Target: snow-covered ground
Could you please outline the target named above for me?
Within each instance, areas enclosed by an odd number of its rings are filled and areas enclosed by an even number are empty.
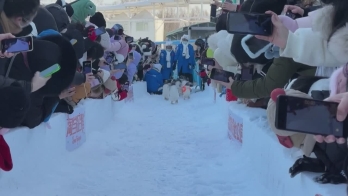
[[[253,196],[258,195],[267,196],[271,195],[260,183],[254,180],[252,165],[246,156],[240,153],[240,145],[229,140],[227,136],[227,104],[221,97],[214,105],[212,92],[209,87],[207,91],[193,94],[190,100],[179,100],[179,105],[173,105],[163,100],[162,96],[152,95],[145,95],[138,99],[135,94],[135,102],[127,103],[116,112],[114,119],[107,124],[96,121],[93,123],[99,124],[99,130],[87,133],[87,140],[82,147],[70,153],[55,153],[54,160],[46,161],[44,157],[29,159],[27,163],[36,166],[30,169],[21,169],[17,167],[17,172],[11,173],[0,173],[0,196],[7,196],[197,196]],[[88,117],[87,121],[94,121]],[[18,166],[25,163],[17,163]],[[17,154],[12,156],[21,156]]]

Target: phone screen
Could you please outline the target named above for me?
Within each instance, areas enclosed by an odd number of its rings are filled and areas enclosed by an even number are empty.
[[[88,74],[86,73],[91,73],[92,71],[92,62],[90,61],[84,61],[83,64],[83,73]]]
[[[210,17],[215,18],[216,16],[216,14],[217,6],[212,4],[211,6]]]
[[[131,53],[133,52],[129,53],[129,58],[132,59],[133,59],[133,53]]]
[[[213,68],[211,72],[210,77],[211,79],[220,81],[229,83],[229,77],[235,78],[234,77],[234,73],[222,70],[223,69],[219,69]]]
[[[253,78],[253,69],[254,71],[253,67],[249,68],[242,68],[241,72],[241,76],[240,80],[245,81],[252,80]]]
[[[127,67],[128,66],[124,63],[118,63],[120,64],[115,64],[114,67],[114,69],[126,69]]]
[[[23,37],[15,38],[5,39],[1,41],[2,52],[4,52],[6,51],[10,53],[15,53],[19,52],[30,51],[33,49],[33,45],[32,40],[33,40],[31,36],[26,36],[28,37]]]
[[[109,64],[113,62],[115,56],[111,53],[108,53],[105,59],[105,61]]]
[[[270,44],[269,42],[262,40],[258,39],[254,36],[252,36],[252,37],[245,42],[245,43],[248,47],[251,52],[255,54],[256,53],[263,49],[268,45]]]
[[[276,116],[276,120],[275,125],[277,129],[287,130],[297,132],[313,134],[318,135],[335,135],[336,137],[340,137],[344,136],[344,123],[336,120],[336,115],[337,111],[338,103],[315,100],[296,97],[286,96],[283,95],[278,97],[277,101]]]
[[[255,14],[249,13],[233,12],[229,12],[228,14],[227,29],[228,33],[241,34],[262,35],[267,36],[271,35],[273,30],[273,24],[271,20],[271,15],[269,14]]]
[[[98,28],[94,30],[96,35],[97,36],[101,35],[105,33],[106,33],[106,31],[105,27],[102,27]]]

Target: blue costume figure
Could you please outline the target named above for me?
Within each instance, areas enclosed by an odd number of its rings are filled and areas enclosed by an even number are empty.
[[[161,50],[159,62],[162,66],[161,72],[162,74],[163,80],[168,80],[171,78],[173,71],[173,67],[175,66],[174,61],[175,63],[175,54],[173,50],[172,51],[172,47],[171,43],[166,43],[166,48],[165,50]]]
[[[153,68],[146,72],[144,79],[146,81],[147,85],[147,92],[151,94],[162,94],[163,82],[161,71],[162,66],[159,64],[155,64],[154,63]]]
[[[195,64],[195,53],[192,45],[188,44],[189,37],[187,36],[189,35],[183,35],[182,39],[181,37],[181,42],[177,47],[176,51],[176,55],[175,59],[177,60],[177,71],[179,76],[185,76],[191,82],[193,82],[193,77],[192,75]]]

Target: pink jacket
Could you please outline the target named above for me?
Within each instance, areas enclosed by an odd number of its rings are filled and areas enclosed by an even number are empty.
[[[319,13],[321,13],[316,10],[309,13],[307,17],[304,17],[294,20],[289,17],[284,15],[280,15],[279,17],[281,20],[284,26],[292,32],[294,32],[299,28],[311,28],[312,26],[312,19]]]
[[[119,54],[122,54],[124,57],[125,58],[127,57],[129,49],[129,45],[124,41],[126,40],[114,40],[114,36],[113,35],[110,39],[111,45],[110,43],[110,47],[105,51],[110,51],[115,52]]]

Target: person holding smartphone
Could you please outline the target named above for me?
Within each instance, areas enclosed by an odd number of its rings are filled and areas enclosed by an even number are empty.
[[[12,34],[16,34],[20,33],[23,29],[27,27],[34,18],[40,5],[40,0],[27,0],[29,1],[15,0],[10,1],[6,0],[1,2],[3,9],[1,11],[8,22],[13,25],[5,26],[1,25],[0,37],[0,41],[5,39],[14,38]],[[11,84],[16,81],[5,76],[7,71],[5,66],[8,62],[8,58],[12,57],[15,54],[11,54],[6,52],[4,53],[0,53],[0,87],[7,86]],[[31,83],[26,81],[18,81],[21,85],[23,87],[27,90],[28,93],[34,92],[43,87],[50,78],[45,78],[41,77],[39,72],[37,72],[32,79]],[[22,6],[18,6],[19,3]],[[22,15],[26,12],[27,14]]]
[[[127,69],[127,73],[129,84],[132,84],[134,76],[137,72],[137,67],[141,59],[141,56],[137,51],[133,50],[128,54]]]

